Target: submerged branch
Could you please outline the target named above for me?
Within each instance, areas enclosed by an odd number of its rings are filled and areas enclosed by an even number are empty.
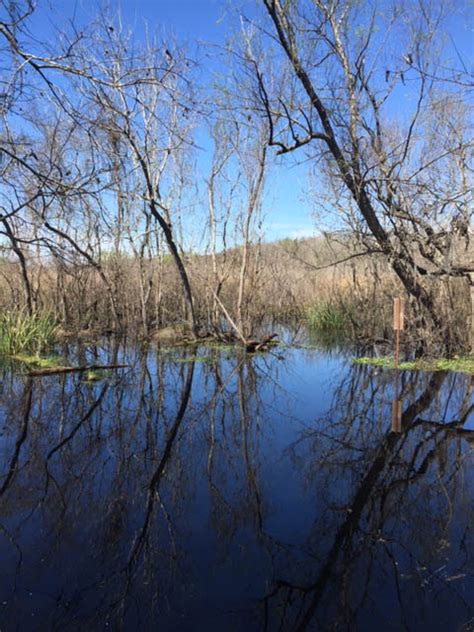
[[[77,367],[53,367],[41,369],[37,369],[29,372],[26,374],[30,377],[39,377],[47,375],[60,374],[64,373],[92,371],[114,369],[127,368],[131,365],[121,364],[112,364],[110,365],[88,365]]]

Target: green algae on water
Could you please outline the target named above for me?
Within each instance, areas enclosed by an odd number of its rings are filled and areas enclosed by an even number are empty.
[[[411,361],[400,361],[398,366],[399,370],[432,371],[448,371],[465,373],[474,375],[474,356],[462,357],[449,359],[445,358],[429,359],[422,359]],[[385,356],[383,357],[365,357],[353,358],[353,363],[358,364],[384,368],[389,369],[395,369],[393,356]]]
[[[176,358],[172,359],[176,362],[181,363],[199,363],[210,362],[214,359],[212,357],[202,356],[187,356],[189,357],[180,358]]]

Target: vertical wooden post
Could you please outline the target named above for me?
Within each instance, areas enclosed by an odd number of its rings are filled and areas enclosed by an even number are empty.
[[[400,332],[404,327],[404,306],[403,299],[398,297],[394,299],[393,322],[393,327],[395,335],[394,364],[395,373],[394,378],[394,398],[392,402],[392,432],[400,433],[402,429],[401,427],[402,413],[402,403],[398,396],[399,384],[399,378],[398,373],[400,349]]]
[[[404,327],[404,303],[402,298],[398,297],[394,299],[393,323],[393,327],[395,334],[395,343],[394,362],[395,370],[399,369],[398,368],[399,360],[400,336],[400,332]]]
[[[394,366],[395,370],[398,370],[399,360],[400,335],[400,330],[396,328],[395,333],[395,343],[394,362]]]
[[[399,433],[401,432],[402,407],[402,403],[399,399],[395,398],[392,402],[392,432]],[[398,391],[398,386],[397,389]]]

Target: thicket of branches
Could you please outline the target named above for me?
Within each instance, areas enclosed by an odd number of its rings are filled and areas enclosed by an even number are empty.
[[[99,13],[95,22],[80,32],[72,24],[51,43],[41,41],[30,28],[35,8],[31,2],[1,2],[1,98],[0,228],[2,307],[38,312],[50,309],[66,328],[123,331],[131,328],[147,336],[162,325],[185,321],[192,336],[229,327],[246,339],[266,314],[295,315],[324,289],[320,269],[342,259],[348,273],[344,296],[373,297],[372,308],[401,288],[409,298],[411,324],[423,346],[453,354],[470,346],[473,264],[469,242],[472,225],[472,125],[468,105],[473,84],[460,55],[445,63],[446,41],[442,40],[444,15],[441,4],[431,7],[422,1],[380,9],[377,2],[286,0],[261,0],[260,13],[240,19],[241,32],[224,51],[227,74],[208,87],[203,68],[181,47],[152,37],[139,45],[110,11]],[[343,246],[327,255],[261,247],[265,184],[271,187],[271,168],[276,156],[290,153],[304,157],[320,183],[313,201],[320,213],[336,215],[331,225],[344,231]],[[214,152],[204,174],[197,135],[205,133]],[[366,272],[361,289],[360,273],[366,265]],[[406,108],[399,110],[406,89]]]

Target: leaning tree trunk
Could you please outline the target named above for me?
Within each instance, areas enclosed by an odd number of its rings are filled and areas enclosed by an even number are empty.
[[[178,272],[183,291],[184,298],[187,309],[187,317],[190,329],[194,337],[198,338],[198,329],[193,300],[191,287],[185,267],[174,238],[171,225],[167,220],[168,209],[161,205],[155,196],[156,187],[153,183],[153,179],[148,164],[135,139],[128,128],[125,133],[141,169],[146,185],[149,200],[148,205],[151,214],[158,223],[163,232],[167,244]]]
[[[187,317],[190,329],[194,337],[198,338],[198,329],[191,287],[187,273],[182,259],[173,236],[172,230],[170,225],[158,210],[153,200],[150,201],[150,209],[152,214],[158,222],[163,232],[167,244],[177,269],[183,290],[184,298],[187,310]]]
[[[307,60],[306,49],[301,55],[299,32],[300,25],[291,10],[293,4],[297,12],[298,5],[277,0],[262,0],[270,19],[274,24],[276,38],[293,69],[294,74],[308,98],[312,114],[318,119],[318,126],[313,126],[308,115],[300,110],[307,122],[307,136],[303,137],[294,132],[294,121],[290,112],[286,111],[290,140],[286,141],[278,127],[279,118],[284,118],[282,112],[276,117],[263,81],[263,75],[256,69],[260,100],[269,123],[270,145],[277,146],[279,154],[291,152],[311,142],[323,142],[327,150],[326,154],[332,158],[333,173],[337,173],[357,205],[365,224],[403,285],[408,296],[413,298],[426,321],[427,327],[419,332],[419,341],[427,347],[433,335],[438,350],[453,354],[460,337],[452,331],[449,323],[445,323],[437,301],[433,297],[429,272],[418,269],[410,251],[410,237],[389,232],[398,211],[397,180],[392,180],[393,170],[387,162],[387,156],[381,145],[374,145],[384,179],[389,181],[388,192],[373,188],[373,184],[367,176],[369,164],[364,164],[361,140],[358,134],[361,123],[361,93],[371,101],[371,111],[375,118],[376,130],[372,130],[371,138],[377,143],[381,142],[382,130],[378,98],[372,92],[362,69],[364,64],[359,54],[355,67],[351,66],[351,57],[345,47],[341,32],[344,27],[344,17],[337,18],[331,3],[315,3],[319,12],[318,17],[329,29],[320,37],[331,46],[331,55],[327,55],[318,65],[330,57],[337,60],[343,73],[348,107],[347,120],[342,126],[347,135],[340,135],[341,119],[335,117],[332,106],[325,105],[325,97],[312,77],[312,65]],[[407,148],[411,137],[411,130],[405,144]],[[401,157],[401,162],[406,159],[406,151]],[[425,93],[420,91],[420,103]],[[383,214],[380,219],[380,207]]]

